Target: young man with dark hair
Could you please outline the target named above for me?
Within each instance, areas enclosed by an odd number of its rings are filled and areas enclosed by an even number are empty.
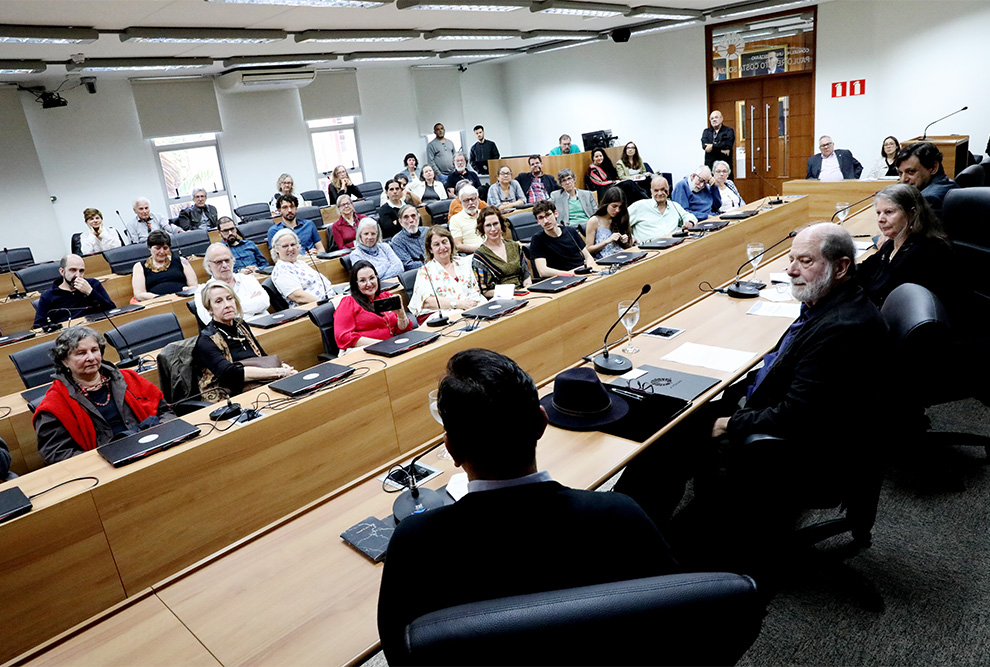
[[[477,139],[477,143],[472,146],[470,150],[470,163],[475,172],[479,174],[489,174],[488,160],[499,159],[500,155],[499,151],[495,143],[485,138],[485,129],[481,124],[474,126],[474,133]]]
[[[272,225],[268,232],[267,239],[270,249],[272,245],[272,241],[276,233],[282,229],[289,229],[297,235],[302,249],[309,254],[315,254],[325,252],[320,235],[314,223],[308,220],[297,219],[298,199],[292,194],[278,196],[277,205],[283,222]]]

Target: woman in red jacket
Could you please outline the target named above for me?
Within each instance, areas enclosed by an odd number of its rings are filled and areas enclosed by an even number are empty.
[[[37,434],[39,452],[48,464],[54,463],[106,444],[119,435],[134,432],[175,417],[159,388],[133,371],[126,369],[120,370],[102,358],[106,343],[103,335],[88,327],[75,325],[59,334],[51,353],[56,368],[53,383],[32,418]]]
[[[401,306],[397,310],[378,314],[374,310],[373,301],[392,296],[389,292],[382,292],[377,272],[370,262],[363,260],[355,263],[352,267],[350,278],[350,296],[344,297],[336,308],[334,316],[334,333],[338,347],[342,350],[372,344],[412,329],[412,323]]]

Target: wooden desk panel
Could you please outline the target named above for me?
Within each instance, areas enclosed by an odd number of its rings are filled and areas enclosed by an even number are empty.
[[[566,167],[570,169],[575,173],[577,188],[582,189],[590,189],[585,182],[585,177],[591,164],[591,152],[587,150],[581,153],[565,155],[541,155],[543,172],[551,176],[556,180],[558,172]],[[512,169],[513,179],[518,173],[530,173],[529,156],[503,158],[488,161],[489,173],[496,176],[499,170],[504,164]],[[606,148],[606,152],[614,165],[622,154],[623,146]]]
[[[808,216],[805,222],[829,221],[835,213],[837,202],[854,203],[897,182],[889,180],[863,181],[857,180],[846,180],[835,182],[825,182],[814,180],[797,179],[784,182],[782,186],[783,195],[807,195],[809,200]],[[850,214],[872,207],[872,200],[850,209]]]
[[[0,333],[9,334],[33,328],[33,323],[36,313],[32,300],[39,298],[40,293],[31,293],[28,298],[12,300],[6,300],[0,303]],[[0,351],[6,349],[0,346]]]

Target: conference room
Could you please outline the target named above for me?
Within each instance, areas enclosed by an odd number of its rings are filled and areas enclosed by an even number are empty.
[[[115,574],[117,593],[78,594],[91,600],[86,613],[68,617],[56,631],[43,636],[33,635],[20,649],[27,650],[133,596],[139,596],[142,608],[153,614],[165,613],[158,605],[160,585],[201,560],[210,558],[212,571],[229,567],[221,551],[237,552],[242,544],[265,540],[259,531],[273,524],[312,514],[307,508],[328,494],[337,495],[350,488],[370,494],[357,480],[391,462],[403,460],[440,434],[440,429],[429,414],[426,397],[448,357],[457,349],[478,345],[506,351],[542,384],[601,345],[601,337],[616,317],[616,302],[635,297],[643,283],[653,284],[653,291],[641,301],[643,309],[637,331],[664,319],[703,295],[697,284],[705,279],[718,286],[731,279],[746,257],[745,244],[758,241],[769,247],[791,230],[812,219],[810,196],[805,202],[790,199],[785,183],[803,178],[803,162],[816,151],[818,135],[829,133],[841,148],[849,149],[864,162],[872,161],[885,135],[894,134],[903,140],[920,136],[928,122],[968,104],[970,110],[933,128],[933,135],[967,134],[970,138],[970,151],[977,154],[990,130],[980,109],[986,107],[985,90],[974,90],[940,71],[941,98],[904,106],[893,118],[878,99],[898,95],[918,73],[910,71],[916,64],[907,46],[880,47],[874,36],[882,29],[914,34],[938,43],[950,35],[955,39],[977,39],[975,27],[987,10],[976,2],[953,2],[937,10],[916,6],[908,16],[893,10],[890,2],[855,3],[838,1],[806,4],[816,8],[816,68],[811,92],[815,102],[809,138],[790,147],[790,160],[801,162],[800,176],[791,168],[788,177],[770,179],[784,194],[787,203],[701,239],[650,257],[611,276],[593,277],[580,287],[550,299],[533,299],[525,308],[503,320],[453,339],[441,338],[439,345],[418,350],[387,364],[359,355],[343,361],[365,368],[363,376],[302,402],[327,404],[300,412],[298,405],[268,415],[249,430],[246,424],[227,433],[206,435],[201,445],[191,444],[163,454],[163,460],[142,462],[139,470],[119,469],[120,478],[99,471],[100,485],[89,492],[71,487],[37,498],[38,516],[64,501],[91,503],[105,483],[125,492],[141,494],[161,481],[175,480],[176,486],[158,496],[153,507],[141,508],[113,492],[95,502],[102,510],[88,513],[90,533],[125,536],[139,526],[160,522],[179,507],[188,508],[164,522],[169,533],[181,534],[185,511],[194,517],[203,492],[177,483],[175,476],[184,470],[195,477],[195,471],[218,465],[221,458],[220,445],[203,447],[207,442],[232,440],[234,451],[241,447],[239,474],[252,483],[224,491],[216,500],[215,523],[206,522],[201,532],[175,553],[163,554],[160,563],[150,563],[125,581]],[[722,83],[709,81],[704,46],[708,29],[721,20],[709,18],[706,22],[632,37],[627,43],[614,42],[610,37],[559,52],[533,53],[474,64],[473,58],[462,73],[457,68],[413,69],[408,64],[346,62],[343,73],[318,69],[310,101],[337,119],[350,118],[349,124],[322,124],[329,116],[312,116],[304,88],[240,94],[214,93],[215,119],[220,122],[213,139],[190,144],[195,149],[210,148],[219,159],[223,181],[204,184],[210,194],[210,203],[225,199],[230,212],[240,204],[269,200],[280,172],[294,175],[297,191],[321,189],[322,172],[335,167],[334,161],[322,164],[314,151],[324,132],[338,132],[334,137],[349,136],[356,160],[355,171],[363,181],[386,181],[402,168],[402,158],[408,151],[419,155],[422,164],[435,121],[444,121],[450,135],[459,134],[465,152],[473,141],[471,127],[483,123],[487,136],[498,144],[503,156],[522,156],[549,152],[564,131],[578,138],[582,133],[608,128],[618,139],[616,146],[635,140],[645,160],[679,181],[705,159],[699,138],[708,121],[710,89]],[[168,85],[161,82],[130,82],[133,73],[121,78],[97,73],[97,93],[90,95],[83,86],[62,91],[69,104],[65,108],[42,109],[29,92],[0,91],[10,130],[4,137],[5,176],[2,187],[8,200],[29,201],[32,224],[16,226],[17,241],[5,240],[6,246],[31,246],[36,260],[56,260],[68,250],[71,235],[82,230],[81,210],[93,205],[106,213],[117,210],[128,218],[133,198],[147,195],[155,212],[171,217],[172,206],[186,206],[190,192],[182,191],[178,200],[166,190],[160,164],[170,148],[144,135],[145,117],[138,102],[140,87]],[[302,456],[309,434],[325,427],[351,431],[355,420],[368,428],[385,413],[392,417],[374,427],[375,447],[355,443],[323,460]],[[316,363],[316,353],[324,351],[318,332],[307,318],[283,326],[295,329],[270,329],[266,334],[283,339],[284,347],[274,343],[279,355],[297,354],[296,368],[308,368]],[[423,13],[388,6],[369,11],[388,12],[368,20],[357,15],[363,10],[347,10],[343,24],[347,29],[434,28],[435,14],[424,22]],[[601,26],[606,31],[621,23],[634,24],[628,19],[615,19],[613,23],[564,17],[565,25],[523,9],[491,20],[502,22],[492,27],[520,30],[531,21],[540,19],[539,29],[584,29]],[[633,449],[613,442],[607,465],[558,475],[566,483],[588,489],[599,485],[606,470],[619,470]],[[267,488],[254,486],[259,472],[274,459],[294,461],[284,477],[292,479],[306,471],[297,489],[281,493],[276,479]],[[143,21],[122,15],[116,23],[104,25],[67,7],[66,14],[72,25],[93,25],[102,29],[125,28],[128,20],[137,25],[190,25],[166,14]],[[36,490],[92,471],[93,461],[64,463],[62,472],[42,468],[24,477],[37,477]],[[653,83],[645,91],[636,73],[621,63],[649,59],[681,64],[678,68],[656,68]],[[68,59],[68,50],[88,50],[86,45],[46,56],[42,46],[16,46],[21,51],[7,51],[4,45],[3,58]],[[240,525],[230,525],[230,509],[263,497],[280,499],[259,513],[246,512]],[[218,58],[264,55],[241,47],[199,47],[200,54],[218,57],[215,74],[225,68]],[[866,95],[833,98],[830,82],[865,79]],[[118,563],[141,561],[148,545],[128,544],[120,542],[121,553],[111,549]],[[253,7],[255,22],[242,17],[231,26],[272,28],[278,21]],[[181,300],[176,306],[162,305],[176,312],[185,336],[195,335],[195,324]],[[263,453],[251,447],[265,438],[264,432],[281,436],[284,449]],[[582,94],[610,102],[582,105],[562,110],[558,101]],[[480,27],[452,11],[440,14],[451,28]],[[350,662],[370,654],[375,642],[373,637],[368,646],[326,661]],[[863,191],[861,195],[845,194],[820,204],[830,217],[837,201],[853,202],[871,193]],[[298,24],[280,23],[289,32],[318,25],[321,19],[300,14]],[[809,660],[832,654],[836,660],[857,661],[836,641],[833,654],[818,653],[805,656]],[[39,78],[52,90],[63,80],[60,65],[49,64],[50,78]],[[48,23],[25,7],[23,16],[8,18],[12,23],[31,24]],[[772,662],[785,644],[774,641],[756,661]],[[177,122],[192,121],[186,105],[169,105]],[[346,554],[355,558],[348,571],[374,567],[340,543]],[[547,80],[537,88],[530,83],[533,64],[547,72]],[[344,529],[369,515],[348,510],[346,526],[336,519],[333,526]],[[555,342],[565,321],[570,324],[565,335],[573,341],[565,350]],[[332,410],[335,405],[362,405],[344,418]],[[765,349],[770,348],[783,329],[763,332]],[[366,623],[374,599],[360,602],[365,613],[355,624]],[[114,57],[114,52],[99,53],[108,37],[101,35],[93,47],[101,56]],[[293,49],[291,45],[267,46],[269,56]],[[244,405],[269,400],[256,394],[237,401]],[[327,51],[326,45],[307,44],[304,48],[311,53]],[[836,604],[834,618],[845,618],[850,610]],[[548,468],[556,476],[551,460],[568,458],[548,452]],[[710,10],[713,3],[695,3],[687,9]],[[189,3],[171,3],[173,12],[188,8]],[[2,528],[9,529],[26,522],[27,515]],[[402,113],[395,113],[395,101],[405,99]],[[758,203],[764,192],[755,197],[745,196],[745,200]],[[334,424],[325,425],[326,414],[334,414]],[[876,227],[857,230],[865,234],[876,234]],[[339,274],[331,278],[335,285],[345,282]],[[208,2],[203,16],[217,10]],[[325,76],[335,83],[317,87]],[[594,446],[589,437],[580,436],[588,448]],[[134,49],[136,44],[121,42],[123,49]],[[915,612],[904,609],[907,624]],[[107,569],[94,580],[106,581]],[[414,48],[404,43],[399,46],[374,48]],[[369,513],[384,518],[381,508]],[[339,261],[327,260],[339,272]],[[326,90],[341,91],[341,95],[327,95]],[[305,326],[306,336],[293,335]],[[685,53],[697,55],[689,59],[676,55]],[[392,391],[392,387],[407,387],[408,391]],[[184,456],[194,450],[201,452],[194,457]],[[132,524],[124,517],[134,511]],[[803,76],[798,72],[774,76]],[[736,182],[754,180],[735,176]],[[772,14],[773,8],[763,8],[763,13]],[[943,647],[953,639],[940,639]],[[793,620],[784,614],[779,622]],[[339,530],[332,537],[339,544]],[[573,70],[573,78],[561,74]],[[771,213],[769,223],[760,221]],[[873,627],[867,620],[860,627]],[[704,300],[724,297],[714,294]]]

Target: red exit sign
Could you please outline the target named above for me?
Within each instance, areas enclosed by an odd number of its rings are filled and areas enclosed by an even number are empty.
[[[831,97],[836,98],[841,97],[865,95],[866,89],[866,79],[860,79],[858,80],[836,82],[831,85]]]

